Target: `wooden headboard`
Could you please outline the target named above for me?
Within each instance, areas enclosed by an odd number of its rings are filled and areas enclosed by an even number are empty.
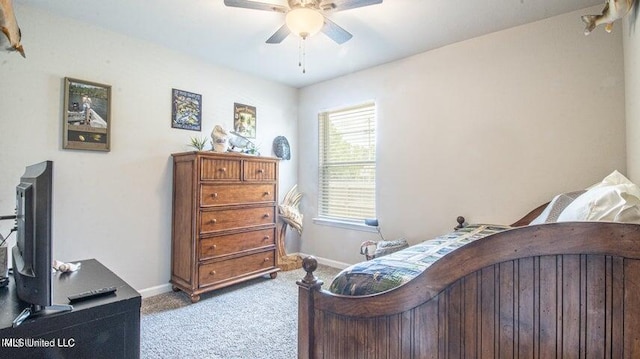
[[[522,358],[640,358],[640,225],[596,222],[571,223],[567,222],[522,227],[488,236],[449,253],[408,283],[386,292],[370,296],[352,297],[335,295],[321,289],[322,283],[315,279],[312,272],[317,264],[313,258],[306,258],[303,265],[308,274],[299,282],[298,358]]]

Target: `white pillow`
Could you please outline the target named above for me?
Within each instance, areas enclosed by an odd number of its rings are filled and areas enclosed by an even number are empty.
[[[593,185],[587,189],[591,189],[601,187],[612,185],[627,184],[632,185],[636,185],[615,169],[612,173],[607,176],[600,182]]]
[[[554,197],[541,214],[529,223],[530,225],[541,224],[545,223],[556,222],[559,216],[566,207],[567,207],[580,195],[586,192],[586,190],[578,191],[560,194]]]
[[[618,172],[614,171],[601,182],[589,188],[589,190],[577,198],[568,206],[564,209],[558,218],[558,222],[569,221],[608,221],[634,223],[640,223],[640,188]]]

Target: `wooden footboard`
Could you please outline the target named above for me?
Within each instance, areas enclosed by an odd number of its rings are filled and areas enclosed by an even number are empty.
[[[640,224],[591,223],[559,223],[523,227],[499,233],[476,241],[445,256],[405,285],[381,294],[358,297],[338,296],[323,290],[312,274],[317,264],[311,256],[303,261],[307,276],[299,282],[299,335],[298,358],[586,358],[640,358]]]

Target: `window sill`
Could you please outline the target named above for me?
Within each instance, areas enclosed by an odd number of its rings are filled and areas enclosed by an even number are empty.
[[[336,219],[320,218],[313,218],[314,225],[315,224],[341,228],[354,230],[368,232],[377,233],[376,227],[368,226],[363,223],[362,224],[354,222],[335,220]]]

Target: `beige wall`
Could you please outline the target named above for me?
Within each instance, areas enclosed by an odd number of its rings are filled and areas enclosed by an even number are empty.
[[[624,55],[625,71],[626,105],[627,131],[627,165],[629,178],[635,182],[640,184],[640,28],[640,20],[638,17],[639,7],[636,5],[629,16],[626,17],[622,23],[622,28],[624,32]]]
[[[305,196],[302,205],[305,214],[304,231],[301,240],[301,251],[340,262],[351,263],[364,259],[358,254],[359,244],[366,239],[376,239],[375,234],[314,224],[317,192],[317,112],[374,99],[378,107],[378,213],[383,233],[387,238],[406,237],[412,243],[443,233],[454,227],[456,215],[465,215],[469,222],[511,223],[534,207],[550,199],[555,193],[586,187],[615,169],[626,171],[625,143],[624,80],[621,31],[608,34],[600,30],[585,38],[580,15],[602,9],[598,7],[568,14],[459,43],[303,89],[300,93],[299,114],[300,187]]]
[[[66,261],[96,257],[138,289],[167,285],[170,273],[170,253],[172,168],[170,153],[190,150],[187,144],[193,135],[208,136],[216,123],[232,129],[233,102],[250,104],[257,107],[257,141],[264,155],[272,155],[271,143],[278,134],[287,136],[293,148],[297,147],[297,90],[292,88],[207,64],[157,46],[79,23],[63,19],[29,7],[19,6],[15,9],[19,16],[27,60],[14,53],[0,52],[0,135],[0,214],[12,213],[15,206],[14,188],[26,165],[48,159],[54,161],[54,257]],[[112,85],[112,149],[110,153],[61,150],[62,97],[63,77],[72,77]],[[203,94],[203,132],[171,129],[171,88]],[[282,162],[280,167],[281,185],[287,189],[297,182],[297,159],[295,151],[292,160]],[[10,223],[0,223],[0,233],[7,234]]]
[[[154,45],[67,20],[17,4],[28,60],[11,53],[0,53],[0,106],[2,113],[0,120],[0,215],[13,212],[13,189],[26,164],[48,159],[55,161],[54,256],[62,261],[96,257],[139,289],[165,285],[169,277],[170,250],[171,172],[170,153],[186,150],[190,135],[208,135],[215,124],[230,126],[233,101],[258,106],[258,140],[264,154],[270,155],[271,142],[276,135],[287,135],[292,147],[292,160],[280,162],[281,196],[297,181],[304,196],[305,231],[300,242],[288,243],[290,251],[300,251],[342,262],[357,262],[360,241],[375,238],[371,233],[314,225],[317,177],[317,112],[374,99],[379,109],[379,215],[385,237],[406,236],[412,243],[442,233],[455,225],[455,216],[463,214],[472,222],[509,222],[557,192],[587,186],[614,169],[627,170],[638,182],[640,168],[636,159],[640,150],[640,133],[637,100],[637,77],[638,41],[631,27],[625,29],[625,55],[627,78],[627,111],[629,131],[628,164],[625,158],[625,138],[622,39],[619,31],[609,35],[600,30],[584,38],[579,15],[601,9],[593,8],[474,39],[307,88],[297,90],[213,66]],[[62,79],[67,76],[113,85],[112,151],[107,153],[61,150]],[[174,87],[203,94],[203,132],[170,129],[170,91]],[[7,233],[11,223],[0,223],[0,233]]]

